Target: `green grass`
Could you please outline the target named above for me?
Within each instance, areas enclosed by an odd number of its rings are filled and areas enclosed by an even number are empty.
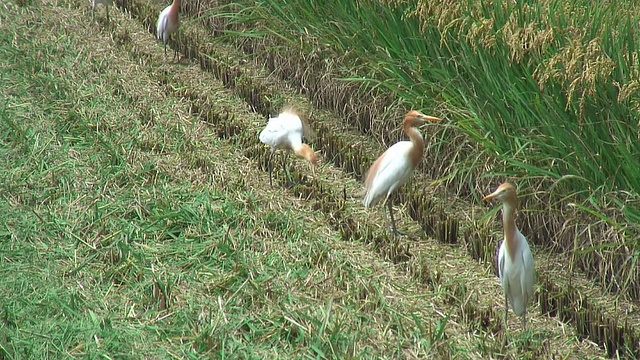
[[[590,233],[579,239],[582,250],[576,258],[579,266],[605,284],[617,283],[628,285],[608,287],[638,299],[640,290],[634,283],[638,273],[637,267],[616,264],[601,271],[594,271],[595,249],[605,246],[604,262],[617,262],[616,251],[635,258],[637,234],[640,230],[640,173],[640,147],[637,139],[639,110],[637,98],[637,40],[634,27],[639,21],[637,5],[617,1],[600,7],[580,0],[569,3],[564,1],[488,3],[474,0],[439,5],[420,1],[360,1],[283,2],[266,0],[231,3],[228,11],[209,15],[215,18],[228,18],[227,39],[242,45],[246,39],[262,38],[262,45],[255,48],[287,58],[299,58],[300,68],[288,72],[292,76],[318,65],[315,58],[345,82],[363,86],[363,97],[353,101],[370,101],[378,94],[392,93],[403,106],[433,112],[436,108],[454,127],[439,133],[428,153],[446,165],[426,169],[429,174],[462,195],[480,199],[481,192],[490,190],[506,179],[517,183],[530,224],[525,230],[533,242],[562,251],[573,246],[576,233]],[[396,127],[396,119],[376,119],[374,136],[384,138]],[[463,134],[465,145],[460,146],[459,132]],[[477,150],[461,152],[463,148]]]
[[[296,198],[281,198],[282,189],[263,189],[246,180],[259,178],[238,151],[212,134],[205,125],[187,116],[188,107],[180,99],[163,96],[163,85],[149,75],[161,75],[162,51],[147,34],[153,47],[124,51],[110,41],[132,35],[124,25],[113,33],[90,26],[76,9],[42,5],[11,9],[11,22],[3,15],[4,31],[0,35],[0,88],[6,101],[0,113],[1,258],[0,355],[4,359],[72,358],[379,358],[400,356],[409,347],[428,357],[441,342],[445,321],[431,321],[422,300],[405,301],[402,293],[417,291],[410,281],[387,283],[388,266],[357,256],[357,247],[337,244],[337,234],[315,219],[315,211],[296,205]],[[213,164],[224,181],[219,182],[190,161],[196,155]],[[153,50],[145,65],[130,55]]]
[[[66,1],[9,8],[0,14],[0,90],[6,101],[0,111],[0,272],[0,358],[257,358],[478,358],[602,357],[601,350],[545,314],[531,313],[537,329],[531,333],[500,330],[499,304],[502,298],[496,278],[458,247],[444,246],[421,235],[387,245],[341,235],[339,222],[349,220],[366,236],[383,232],[384,209],[365,211],[359,201],[342,201],[342,193],[357,194],[362,185],[331,164],[325,164],[310,197],[279,186],[270,187],[259,154],[269,154],[256,138],[266,119],[252,111],[239,95],[192,62],[168,63],[147,27],[120,10],[111,12],[112,27],[107,27],[99,11],[97,23],[90,20],[90,5]],[[246,91],[268,91],[254,72],[246,72]],[[231,63],[240,63],[233,53],[220,46],[218,56]],[[394,264],[393,246],[407,250],[407,259]],[[163,5],[146,3],[155,15]],[[189,32],[194,24],[186,21],[183,30]],[[402,221],[416,233],[419,226]],[[307,168],[292,160],[291,168]],[[313,186],[307,180],[296,188]]]

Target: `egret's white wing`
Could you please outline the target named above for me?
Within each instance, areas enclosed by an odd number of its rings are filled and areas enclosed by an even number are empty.
[[[507,277],[505,273],[505,263],[506,261],[505,256],[506,254],[505,241],[503,240],[500,245],[498,252],[498,274],[504,291],[507,292],[508,290],[508,284]]]
[[[522,236],[522,258],[524,266],[522,277],[522,286],[525,304],[533,297],[535,285],[535,268],[533,256],[529,246],[526,240],[522,234],[519,235]]]
[[[504,278],[501,279],[506,293],[513,310],[516,315],[521,316],[525,313],[528,301],[533,294],[534,277],[533,260],[529,247],[523,235],[518,230],[516,235],[519,239],[516,241],[521,245],[517,251],[516,258],[512,260],[505,259]],[[507,257],[505,249],[505,258]]]
[[[286,129],[281,122],[277,121],[277,117],[272,119],[270,119],[267,125],[261,132],[259,136],[259,140],[263,143],[275,148],[280,147],[279,145],[285,141],[287,136],[287,132]]]
[[[293,148],[297,145],[301,144],[302,134],[302,124],[299,118],[295,115],[286,113],[274,118],[270,118],[266,127],[262,131],[259,136],[260,141],[275,148]]]
[[[413,165],[408,157],[413,144],[409,141],[403,141],[395,144],[386,151],[372,166],[370,170],[372,173],[367,175],[367,192],[363,204],[368,207],[374,205],[394,191],[408,180],[413,170]],[[369,180],[369,176],[374,177]]]
[[[159,16],[157,24],[157,38],[163,41],[163,42],[167,42],[168,40],[168,36],[166,36],[169,18],[168,14],[170,9],[170,5],[163,10]]]

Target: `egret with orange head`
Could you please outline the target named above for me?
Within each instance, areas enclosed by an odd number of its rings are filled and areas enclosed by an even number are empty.
[[[179,15],[180,0],[173,0],[173,3],[165,8],[160,14],[157,23],[157,32],[156,37],[164,43],[164,52],[166,58],[166,52],[167,44],[169,43],[171,35],[178,30],[180,24]],[[177,57],[178,51],[174,49],[174,56],[173,61]]]
[[[515,224],[515,214],[517,206],[517,195],[514,186],[509,183],[503,183],[492,193],[483,198],[484,201],[495,199],[503,203],[502,216],[503,220],[504,240],[499,248],[497,264],[499,276],[505,295],[505,328],[507,322],[509,302],[515,314],[522,317],[522,327],[526,330],[526,316],[528,303],[534,294],[535,277],[534,262],[530,248],[526,239]]]
[[[303,133],[307,138],[311,131],[306,123],[301,120],[300,117],[291,110],[285,110],[274,118],[270,118],[267,125],[260,133],[259,138],[261,142],[271,147],[271,153],[269,159],[269,169],[270,185],[272,186],[273,155],[279,149],[285,150],[285,157],[283,161],[283,169],[286,175],[287,173],[285,165],[289,152],[292,151],[299,157],[307,160],[311,165],[311,171],[314,172],[317,165],[317,155],[308,144],[302,142]]]
[[[392,230],[395,235],[402,235],[397,230],[393,214],[393,200],[389,198],[394,192],[408,180],[416,166],[418,165],[422,158],[424,149],[424,140],[417,127],[425,123],[425,121],[440,121],[440,118],[425,115],[418,111],[414,110],[408,113],[405,118],[403,124],[404,131],[411,141],[401,141],[395,144],[388,149],[375,161],[366,174],[365,179],[366,194],[363,203],[365,207],[372,207],[382,200],[386,202],[388,207]]]

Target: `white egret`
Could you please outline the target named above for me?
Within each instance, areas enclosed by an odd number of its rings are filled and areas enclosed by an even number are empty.
[[[389,198],[395,191],[407,181],[416,167],[422,159],[424,147],[424,140],[421,134],[416,127],[421,125],[426,121],[440,121],[440,119],[435,117],[425,115],[418,111],[413,110],[408,113],[405,118],[403,124],[404,131],[410,139],[410,141],[401,141],[395,144],[388,149],[375,161],[366,174],[365,179],[366,194],[363,203],[365,207],[371,207],[377,204],[380,200],[384,200],[387,204],[390,217],[392,230],[395,235],[402,235],[397,230],[393,215],[393,200]]]
[[[317,165],[317,155],[308,144],[302,142],[303,133],[307,133],[308,129],[299,116],[289,110],[285,110],[274,118],[270,118],[267,125],[260,133],[259,138],[261,142],[271,147],[271,152],[269,160],[269,170],[270,184],[272,187],[272,177],[273,157],[275,152],[279,149],[285,150],[285,156],[283,162],[283,169],[286,175],[285,163],[290,151],[294,152],[296,156],[307,160],[311,165],[312,173]]]
[[[499,276],[505,295],[505,328],[507,323],[508,309],[509,302],[515,314],[522,317],[522,327],[526,330],[526,316],[528,303],[534,294],[535,275],[534,262],[530,248],[526,239],[515,224],[515,214],[517,206],[517,195],[514,186],[509,183],[503,183],[491,194],[484,197],[484,201],[495,199],[503,204],[502,214],[503,220],[504,240],[499,248],[497,263]]]
[[[160,14],[157,23],[157,38],[163,42],[165,49],[164,47],[165,58],[166,56],[166,49],[169,42],[172,34],[177,31],[180,25],[179,14],[180,0],[173,0],[173,3],[165,8]],[[178,50],[174,50],[174,61],[178,54]]]

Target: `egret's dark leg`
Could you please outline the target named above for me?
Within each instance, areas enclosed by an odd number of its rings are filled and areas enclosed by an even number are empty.
[[[504,319],[505,331],[507,328],[508,310],[508,303],[507,296],[505,293],[505,314]]]
[[[508,310],[508,301],[506,293],[505,294],[505,305],[504,324],[504,346],[507,347],[509,343],[508,336],[507,326]]]
[[[176,30],[176,31],[169,40],[170,42],[172,38],[173,40],[172,45],[174,46],[173,51],[174,49],[174,56],[172,60],[174,62],[176,61],[176,57],[179,63],[180,61],[180,57],[178,43],[179,43],[179,39],[178,38],[179,30]]]
[[[109,13],[109,5],[105,5],[106,9],[106,12],[107,24],[110,24]]]
[[[391,224],[392,230],[394,236],[403,236],[404,234],[398,231],[396,227],[395,221],[393,215],[393,199],[392,197],[387,199],[387,204],[390,217]]]
[[[285,174],[285,176],[287,180],[287,186],[291,186],[293,183],[293,181],[290,173],[287,169],[286,164],[288,159],[289,153],[288,149],[287,151],[285,151],[285,152],[282,165],[283,165],[283,170]]]
[[[522,323],[523,331],[526,331],[527,321],[526,322],[526,317],[527,313],[525,308],[525,311],[522,317]]]
[[[273,163],[273,159],[274,153],[273,150],[270,154],[268,162],[269,175],[270,183],[271,188],[272,186],[272,181]]]
[[[174,45],[174,56],[172,60],[174,63],[175,61],[178,56],[178,51],[176,47],[177,46],[174,42],[173,47]],[[174,40],[176,37],[177,36],[174,36]]]

